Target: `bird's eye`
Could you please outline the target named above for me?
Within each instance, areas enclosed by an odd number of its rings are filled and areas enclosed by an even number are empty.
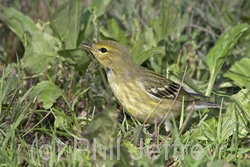
[[[106,53],[107,51],[107,49],[106,48],[102,48],[99,50],[103,53]]]

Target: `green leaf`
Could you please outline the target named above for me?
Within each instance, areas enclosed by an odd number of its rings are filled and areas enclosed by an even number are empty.
[[[115,141],[110,141],[110,138],[115,137],[116,137],[117,133],[117,113],[113,111],[115,110],[113,109],[106,109],[106,110],[97,114],[89,124],[87,128],[84,133],[84,137],[88,138],[90,140],[96,138],[97,142],[99,142],[104,145],[108,145],[110,142],[114,142]]]
[[[52,107],[52,106],[60,96],[61,94],[60,90],[53,82],[49,81],[41,81],[35,86],[34,87],[30,94],[30,95],[32,98],[36,96],[38,97],[38,102],[42,102],[45,109],[48,109]]]
[[[133,58],[134,59],[136,63],[140,65],[141,64],[146,60],[154,55],[160,54],[164,55],[165,53],[165,47],[161,46],[153,48],[152,48],[145,51],[140,55],[136,57],[134,55]]]
[[[71,125],[72,125],[70,121],[72,118],[72,117],[66,114],[65,111],[59,109],[53,108],[53,109],[55,116],[55,120],[54,124],[55,128],[62,129],[67,129],[72,128]]]
[[[112,40],[116,40],[116,39],[113,34],[114,33],[111,33],[107,30],[106,30],[104,26],[100,26],[99,30],[101,38],[107,40],[105,39]]]
[[[135,147],[137,144],[138,146],[139,141],[140,143],[140,138],[142,138],[144,134],[143,131],[144,126],[142,125],[138,125],[134,130],[134,135],[133,139]]]
[[[148,48],[155,47],[157,46],[157,42],[158,42],[155,38],[155,36],[153,32],[153,29],[152,28],[148,28],[143,32],[145,40],[144,38],[143,40]]]
[[[59,48],[60,41],[46,32],[46,29],[42,32],[37,28],[32,20],[18,11],[12,8],[8,8],[0,6],[0,12],[1,10],[0,18],[21,40],[25,48],[25,54],[24,52],[23,62],[25,70],[30,73],[37,74],[38,74],[46,70],[46,67],[53,63],[57,54],[56,53]]]
[[[121,138],[117,137],[118,130],[117,127],[117,119],[118,113],[114,112],[114,108],[110,109],[106,109],[104,112],[99,112],[88,125],[86,129],[84,130],[83,135],[84,139],[86,139],[91,142],[94,149],[90,149],[91,155],[93,155],[97,157],[95,162],[98,164],[103,164],[106,166],[114,166],[114,163],[115,164],[119,166],[129,166],[131,161],[128,150],[126,146],[122,145],[121,140]],[[100,146],[102,146],[103,150],[99,149],[95,149]],[[103,155],[105,155],[106,159],[103,158]]]
[[[62,4],[55,12],[52,18],[51,19],[51,28],[52,28],[54,32],[61,40],[65,42],[65,48],[68,49],[73,49],[77,47],[77,41],[80,30],[80,22],[82,11],[83,2],[80,0],[71,0]]]
[[[235,83],[236,84],[243,87],[244,86],[246,86],[249,82],[250,84],[250,72],[249,74],[250,68],[250,58],[245,58],[247,57],[243,58],[239,61],[235,62],[227,73],[224,74],[224,77],[227,77],[234,81]]]
[[[94,37],[94,32],[93,34],[94,29],[92,24],[91,24],[93,20],[92,19],[93,17],[89,10],[85,10],[81,16],[81,29],[79,33],[78,40],[77,44],[79,45],[83,42],[84,42],[88,41],[89,43],[89,39],[93,39]],[[86,38],[86,34],[88,34],[88,38]]]
[[[167,38],[172,31],[173,31],[176,26],[177,20],[176,22],[177,14],[177,5],[176,7],[173,0],[173,2],[169,1],[160,1],[160,7],[159,5],[160,11],[160,16],[155,21],[154,19],[153,27],[156,35],[157,41],[158,42]]]
[[[250,90],[248,89],[243,89],[236,94],[231,96],[230,100],[231,99],[234,102],[235,102],[236,105],[235,106],[233,102],[227,109],[226,114],[228,115],[231,113],[235,113],[234,116],[234,118],[232,119],[234,122],[238,122],[237,127],[238,125],[238,137],[246,137],[249,132],[249,126],[248,126],[250,118]]]
[[[206,94],[208,96],[211,94],[212,88],[216,77],[228,55],[228,54],[237,42],[238,40],[243,34],[245,32],[249,29],[249,25],[245,23],[244,24],[240,24],[232,28],[228,31],[223,34],[216,43],[214,47],[208,53],[206,61],[210,71],[210,77]]]
[[[92,0],[90,6],[89,5],[89,10],[90,12],[95,14],[95,17],[99,17],[103,15],[104,15],[104,14],[107,10],[112,1],[113,0],[101,0],[103,1],[97,0]]]
[[[73,66],[77,69],[82,70],[80,71],[85,71],[87,68],[91,60],[90,59],[87,55],[86,57],[86,53],[83,49],[77,48],[79,49],[71,49],[58,51],[58,54],[65,59],[66,63],[68,63],[68,64]]]
[[[240,91],[236,94],[232,96],[231,97],[230,99],[236,102],[243,110],[248,112],[249,116],[250,114],[250,90],[248,89],[244,89]],[[250,119],[250,116],[249,117]]]
[[[39,32],[34,32],[32,38],[31,37],[32,43],[25,48],[25,51],[23,59],[24,63],[24,67],[27,72],[35,74],[38,74],[46,70],[46,69],[49,65],[53,64],[55,59],[57,55],[57,51],[59,50],[58,44],[59,46],[60,41],[56,38],[46,33],[45,33],[38,31]]]
[[[25,47],[28,41],[30,41],[30,37],[32,36],[34,32],[39,31],[39,30],[35,25],[33,21],[30,17],[26,16],[20,12],[13,8],[3,7],[5,6],[0,5],[0,20],[2,20],[19,38],[22,42]]]
[[[115,38],[118,41],[122,44],[126,46],[127,42],[125,31],[122,29],[120,27],[118,23],[115,19],[111,19],[109,20],[108,20],[107,24],[107,28],[109,32],[112,32],[112,34]]]

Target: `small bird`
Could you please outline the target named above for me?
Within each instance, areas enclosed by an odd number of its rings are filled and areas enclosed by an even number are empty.
[[[193,91],[190,91],[183,87],[179,84],[168,79],[146,68],[136,64],[129,52],[123,45],[115,41],[105,40],[88,45],[82,44],[83,47],[91,51],[92,53],[99,62],[106,70],[108,81],[113,93],[128,114],[134,118],[141,122],[147,121],[147,123],[152,124],[156,121],[159,122],[163,120],[168,111],[170,112],[166,117],[167,126],[172,119],[177,117],[181,114],[183,102],[184,102],[185,111],[196,110],[206,108],[220,108],[219,104],[199,100],[199,97],[207,97]],[[165,127],[167,131],[172,127]]]

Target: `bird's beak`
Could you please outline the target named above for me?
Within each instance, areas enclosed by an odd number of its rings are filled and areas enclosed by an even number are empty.
[[[87,49],[92,50],[93,50],[92,45],[93,44],[82,44],[80,45]]]

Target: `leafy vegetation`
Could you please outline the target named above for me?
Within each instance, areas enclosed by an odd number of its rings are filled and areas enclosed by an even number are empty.
[[[0,33],[1,37],[0,48],[0,165],[2,166],[136,166],[250,166],[250,86],[249,82],[250,60],[250,10],[250,2],[246,0],[220,1],[213,0],[207,1],[187,0],[179,1],[163,0],[159,1],[153,0],[117,0],[96,0],[88,1],[74,0],[22,1],[14,0],[10,1],[0,0]],[[187,114],[183,113],[180,119],[173,120],[175,127],[171,135],[167,137],[163,126],[144,126],[124,113],[114,97],[109,87],[104,70],[90,54],[81,48],[80,43],[90,43],[105,39],[113,39],[118,41],[128,48],[136,62],[165,76],[180,83],[184,75],[184,85],[194,90],[211,96],[211,100],[221,104],[226,109],[216,110],[205,110],[194,113],[187,123],[184,118],[189,118]]]

